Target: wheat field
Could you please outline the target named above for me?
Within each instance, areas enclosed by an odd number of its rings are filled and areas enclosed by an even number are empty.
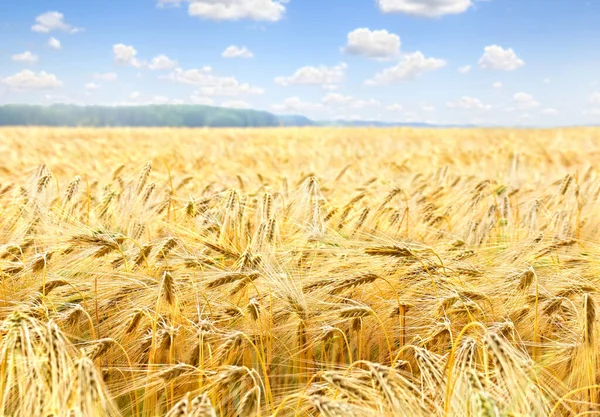
[[[0,128],[0,245],[0,415],[7,416],[427,416],[563,416],[600,415],[600,334],[598,323],[600,268],[600,129],[535,130],[304,129],[213,130],[201,129],[84,129]]]

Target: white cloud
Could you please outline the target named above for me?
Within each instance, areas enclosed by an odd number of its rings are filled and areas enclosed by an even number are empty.
[[[153,97],[150,101],[154,104],[166,104],[171,100],[167,97],[163,96],[153,96]]]
[[[484,47],[484,53],[480,59],[479,64],[481,68],[509,71],[515,70],[525,65],[525,63],[522,59],[518,57],[512,48],[505,49],[497,45],[492,45]]]
[[[446,65],[446,60],[435,58],[427,58],[419,51],[416,52],[409,54],[403,56],[401,62],[394,66],[386,69],[376,74],[365,82],[368,85],[379,85],[407,81],[418,77],[425,72],[432,71],[442,68]]]
[[[12,60],[16,62],[35,63],[38,61],[38,56],[34,54],[33,54],[29,51],[25,51],[24,53],[12,55]]]
[[[60,87],[63,83],[54,75],[43,71],[36,73],[29,70],[23,70],[23,71],[8,77],[2,79],[1,82],[10,88],[21,90],[46,90]]]
[[[523,92],[518,93],[514,94],[513,99],[517,108],[521,110],[532,109],[540,106],[540,103],[535,100],[531,95]]]
[[[241,83],[234,77],[224,77],[213,74],[211,67],[204,67],[200,69],[185,70],[177,68],[167,76],[163,78],[179,83],[200,86],[200,91],[203,96],[232,96],[252,94],[264,94],[264,89],[245,83]]]
[[[186,103],[183,101],[185,100],[179,99],[171,99],[168,104],[173,104],[177,105]]]
[[[450,14],[459,14],[467,11],[474,3],[470,0],[377,0],[380,10],[385,13],[401,13],[423,17],[437,17]]]
[[[335,114],[333,117],[334,120],[358,121],[369,121],[370,118],[366,118],[365,116],[357,114],[345,114],[341,113],[343,114]]]
[[[350,96],[346,96],[338,93],[328,93],[322,100],[323,104],[334,106],[340,106],[358,109],[359,108],[363,108],[371,106],[377,106],[381,104],[378,100],[372,99],[364,100],[355,98]]]
[[[215,85],[206,86],[201,89],[202,93],[208,96],[230,96],[247,95],[251,94],[256,95],[265,93],[263,89],[258,87],[252,86],[247,83],[240,83],[233,77],[217,77]]]
[[[497,89],[501,89],[503,86],[502,82],[494,82],[493,84],[493,88]]]
[[[177,62],[170,59],[167,55],[162,54],[153,58],[148,66],[149,70],[162,70],[171,69],[177,66]]]
[[[121,44],[114,44],[113,47],[114,59],[117,64],[126,65],[130,65],[135,67],[140,68],[146,65],[146,62],[140,61],[136,58],[137,50],[132,46]]]
[[[61,31],[73,34],[81,31],[81,28],[74,27],[64,21],[64,14],[54,11],[50,11],[40,15],[36,17],[36,24],[31,27],[32,31],[43,33],[48,33],[55,30]]]
[[[549,78],[545,78],[543,81],[544,84],[549,84],[551,83],[551,79]]]
[[[107,72],[109,73],[95,73],[93,74],[93,78],[97,80],[110,81],[114,81],[118,79],[118,75],[116,73],[112,72]]]
[[[471,70],[471,65],[467,65],[458,68],[458,72],[462,74],[466,74],[470,72]]]
[[[487,105],[483,103],[477,98],[466,96],[464,96],[459,99],[453,102],[449,102],[445,105],[449,108],[453,108],[471,110],[487,110],[491,109],[492,105]]]
[[[182,3],[189,3],[188,10],[189,15],[204,19],[219,20],[237,20],[246,19],[262,21],[277,21],[283,18],[286,9],[285,4],[290,0],[158,0],[158,7],[178,6]]]
[[[100,88],[101,87],[97,84],[92,82],[93,83],[88,83],[85,85],[85,89],[90,91],[92,90],[96,90]]]
[[[335,115],[339,115],[344,114],[344,118],[348,118],[348,111],[360,109],[377,107],[381,105],[380,101],[373,99],[369,99],[365,100],[336,93],[329,93],[324,96],[320,102],[311,102],[305,101],[297,97],[291,97],[287,98],[281,103],[270,106],[274,111],[292,113],[311,114],[321,118],[325,116],[329,117]]]
[[[299,69],[292,75],[287,77],[279,77],[275,78],[275,83],[285,86],[294,85],[292,84],[301,85],[329,86],[341,83],[344,79],[347,67],[346,63],[342,63],[332,67],[321,66],[317,67],[311,66],[306,66]]]
[[[353,97],[349,96],[345,96],[341,94],[337,93],[328,93],[322,100],[325,104],[340,105],[348,105],[354,101],[355,100]]]
[[[129,106],[152,105],[168,105],[184,104],[185,101],[180,99],[171,99],[165,96],[157,95],[144,99],[140,99],[142,95],[138,92],[133,92],[135,93],[131,93],[129,97],[130,101],[126,101],[114,102],[111,104],[114,106]]]
[[[288,112],[304,112],[319,111],[325,108],[322,103],[318,103],[306,102],[297,97],[289,97],[284,100],[283,103],[271,106],[272,109],[279,112],[283,111]]]
[[[371,30],[367,28],[358,28],[347,34],[347,44],[341,49],[344,53],[352,55],[358,55],[370,58],[380,58],[378,59],[392,58],[400,54],[401,41],[399,36],[386,30]]]
[[[600,92],[595,92],[591,94],[589,98],[589,102],[592,104],[600,104]]]
[[[542,114],[551,116],[553,115],[557,115],[558,113],[559,112],[555,109],[551,108],[546,108],[541,111]]]
[[[204,96],[201,95],[201,92],[196,92],[190,96],[190,101],[194,104],[204,105],[208,105],[209,106],[214,104],[214,100],[212,98]]]
[[[48,41],[48,46],[54,49],[61,49],[61,42],[57,39],[53,37],[50,37]]]
[[[386,106],[386,110],[394,112],[399,112],[403,111],[403,106],[399,104],[393,104]]]
[[[63,95],[44,94],[44,98],[45,100],[53,104],[59,103],[64,104],[70,104],[83,105],[84,103],[78,100],[75,100],[67,96]]]
[[[250,50],[245,47],[240,47],[232,45],[223,50],[222,57],[227,58],[247,58],[245,59],[253,58],[254,54]]]
[[[222,104],[223,107],[233,108],[244,109],[250,108],[250,104],[244,101],[240,100],[230,100],[232,101],[227,101],[223,103]]]
[[[430,112],[435,111],[435,107],[431,105],[425,105],[421,107],[422,110],[426,112]]]

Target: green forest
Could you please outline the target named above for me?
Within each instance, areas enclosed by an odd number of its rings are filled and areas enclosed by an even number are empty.
[[[0,126],[48,126],[117,127],[121,126],[134,127],[237,127],[306,126],[317,124],[304,116],[278,116],[269,112],[243,109],[236,109],[197,105],[152,105],[130,106],[82,106],[63,104],[56,104],[48,106],[34,105],[9,104],[0,106]]]

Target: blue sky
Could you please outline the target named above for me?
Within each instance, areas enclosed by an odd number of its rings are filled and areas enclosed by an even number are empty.
[[[549,126],[600,123],[600,0],[186,0],[25,0],[1,0],[0,5],[0,103],[38,103],[69,102],[83,104],[127,105],[153,103],[195,103],[262,109],[284,114],[302,114],[317,119],[350,118],[404,122],[417,121],[440,123]]]

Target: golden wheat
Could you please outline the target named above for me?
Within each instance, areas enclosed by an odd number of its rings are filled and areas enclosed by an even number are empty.
[[[344,416],[565,416],[600,414],[600,352],[598,316],[600,269],[600,136],[597,129],[533,130],[292,129],[220,130],[160,129],[82,129],[0,128],[0,143],[6,155],[0,172],[0,415],[15,416]]]

